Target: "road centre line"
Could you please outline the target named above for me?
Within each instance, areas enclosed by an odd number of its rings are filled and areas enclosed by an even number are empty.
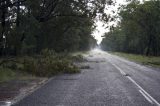
[[[122,69],[115,65],[116,64],[110,63],[119,70],[122,75],[126,76],[127,75]]]
[[[143,91],[143,93],[145,93],[157,106],[160,106],[160,102],[159,104],[157,100],[156,100],[148,93],[138,84],[135,82],[137,81],[135,81],[129,76],[127,76],[128,79],[136,85],[139,89]]]
[[[121,68],[114,64],[110,62],[108,63],[110,63],[117,69],[119,70],[122,75],[124,75],[133,83],[141,90],[139,91],[147,100],[148,101],[152,101],[153,102],[158,106],[160,106],[160,103],[156,100],[148,93],[134,80],[129,76],[126,76],[127,75]],[[144,96],[144,94],[145,94],[145,95]],[[148,98],[146,98],[146,97],[147,97]],[[150,102],[150,103],[151,103],[152,102]]]
[[[152,104],[153,104],[152,100],[144,93],[140,90],[139,91],[146,99],[147,100]]]

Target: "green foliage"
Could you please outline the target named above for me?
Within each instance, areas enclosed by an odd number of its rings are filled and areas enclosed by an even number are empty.
[[[111,4],[112,2],[108,2],[105,0],[93,0],[95,1],[90,0],[86,1],[86,0],[44,0],[27,0],[23,1],[20,0],[16,1],[8,0],[0,1],[0,7],[0,32],[5,34],[6,39],[2,39],[2,35],[0,35],[0,57],[2,54],[13,55],[28,55],[39,54],[42,50],[47,48],[55,51],[56,52],[71,52],[81,50],[88,50],[96,46],[96,40],[93,38],[92,33],[95,27],[94,20],[96,18],[104,19],[106,15],[104,11],[106,4]],[[3,48],[4,41],[7,47]],[[5,23],[3,25],[1,20],[8,20],[3,22]],[[3,50],[6,53],[2,53]]]
[[[45,76],[50,77],[56,74],[65,73],[75,73],[79,72],[79,70],[70,60],[63,58],[60,59],[60,58],[53,56],[49,56],[47,57],[43,57],[35,59],[36,58],[25,58],[24,63],[24,71],[25,71],[34,75],[39,76],[43,76],[43,77]]]
[[[0,57],[7,56],[5,57],[16,56],[16,57],[9,59],[5,58],[4,61],[0,62],[0,65],[5,69],[14,71],[27,72],[37,76],[50,76],[61,73],[75,73],[80,71],[74,63],[84,61],[83,57],[79,55],[80,56],[70,56],[65,53],[82,50],[88,50],[96,46],[96,41],[92,35],[92,33],[95,27],[94,19],[98,16],[105,16],[104,10],[106,5],[106,0],[93,0],[95,1],[89,0],[90,1],[82,0],[22,0],[4,0],[0,2]],[[4,34],[6,39],[2,38]]]
[[[144,3],[140,4],[139,2],[135,1],[133,1],[121,10],[120,14],[121,18],[121,22],[117,28],[115,28],[105,35],[106,38],[104,38],[101,45],[103,49],[108,50],[124,52],[131,53],[141,54],[148,55],[152,55],[156,56],[160,55],[160,44],[159,46],[160,38],[160,30],[159,32],[160,25],[160,21],[159,23],[160,17],[160,1],[158,0],[152,0],[150,1],[145,1]]]
[[[103,50],[112,51],[122,51],[125,49],[123,47],[125,38],[124,34],[120,28],[119,30],[118,26],[115,30],[105,34],[106,38],[104,39],[103,40],[101,44]]]
[[[71,56],[65,53],[59,54],[58,54],[51,50],[46,49],[42,51],[41,55],[37,56],[28,56],[16,58],[4,59],[3,58],[0,62],[2,71],[9,70],[15,72],[20,71],[18,72],[23,73],[27,72],[28,74],[32,74],[33,76],[48,77],[52,77],[53,75],[65,73],[71,74],[74,73],[79,73],[80,71],[80,70],[75,63],[76,62],[80,62],[84,61],[84,58],[80,55],[75,56]],[[3,77],[3,72],[2,75]],[[6,76],[8,75],[7,73]]]
[[[83,62],[88,61],[81,55],[80,54],[73,56],[69,56],[68,58],[74,62]]]

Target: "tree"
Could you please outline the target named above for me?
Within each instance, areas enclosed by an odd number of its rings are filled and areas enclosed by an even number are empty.
[[[15,1],[9,0],[0,0],[0,12],[1,20],[0,18],[1,27],[0,42],[0,54],[3,54],[4,53],[6,48],[7,48],[7,37],[9,33],[9,29],[12,29],[10,28],[12,23],[13,22],[14,24],[13,20],[15,19],[13,18],[16,18],[14,15],[14,12],[12,11],[16,6],[17,8],[17,16],[17,20],[20,20],[18,19],[20,8],[20,7],[23,3],[24,2],[26,1],[24,0],[15,0],[17,1],[13,0]],[[17,26],[19,25],[19,21],[17,21]]]
[[[155,56],[160,55],[160,46],[158,43],[160,40],[160,31],[158,30],[160,27],[160,21],[159,23],[160,17],[160,1],[158,0],[153,0],[149,1],[145,1],[144,3],[141,3],[137,1],[133,1],[121,10],[120,15],[121,19],[121,23],[119,26],[125,37],[124,38],[120,37],[121,35],[121,33],[117,33],[116,35],[116,39],[120,38],[124,39],[121,44],[122,44],[123,48],[123,51],[129,53],[143,54],[148,55],[153,55]],[[103,45],[107,44],[110,40],[109,41],[106,35],[106,37],[102,45]],[[115,36],[111,33],[109,33],[111,39],[113,39]],[[117,45],[117,41],[115,40],[111,45]],[[119,47],[114,50],[119,51]],[[113,31],[115,34],[117,30],[113,30]],[[106,44],[105,42],[106,40],[108,40]],[[108,46],[111,47],[112,49],[112,46]]]
[[[98,18],[103,19],[107,17],[104,11],[106,4],[112,4],[112,0],[0,0],[0,14],[2,18],[0,20],[1,28],[0,29],[2,33],[0,36],[2,43],[1,46],[3,46],[2,44],[6,44],[6,48],[8,55],[18,55],[40,53],[40,51],[46,48],[54,50],[58,52],[67,51],[83,50],[90,49],[91,46],[96,45],[95,39],[91,35],[94,28],[94,20]],[[5,43],[3,38],[5,32]],[[4,47],[0,48],[4,50]]]

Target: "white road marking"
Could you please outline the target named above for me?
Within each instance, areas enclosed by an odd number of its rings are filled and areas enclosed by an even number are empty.
[[[126,76],[127,75],[122,69],[115,65],[116,64],[110,63],[119,70],[122,75]]]
[[[158,106],[160,106],[160,102],[159,104],[157,100],[156,100],[148,93],[139,85],[130,77],[128,75],[127,78],[131,81],[141,90],[154,102],[156,102],[154,103]]]
[[[147,96],[145,97],[147,100],[149,100],[149,101],[151,100],[152,102],[154,102],[157,106],[160,106],[160,103],[156,100],[148,93],[134,80],[130,76],[126,76],[133,83],[142,91],[140,93],[144,96],[143,94],[145,94],[145,96]],[[121,74],[126,75],[126,73],[120,68],[116,65],[115,64],[111,63],[114,66],[121,72]],[[142,94],[142,93],[144,93]],[[147,98],[146,97],[147,97]],[[149,99],[148,99],[149,98]]]
[[[152,100],[144,93],[140,90],[139,91],[146,99],[147,100],[152,104],[153,104]]]

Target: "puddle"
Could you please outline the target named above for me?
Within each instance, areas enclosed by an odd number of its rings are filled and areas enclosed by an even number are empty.
[[[0,101],[0,106],[11,106],[12,103],[9,101]]]

